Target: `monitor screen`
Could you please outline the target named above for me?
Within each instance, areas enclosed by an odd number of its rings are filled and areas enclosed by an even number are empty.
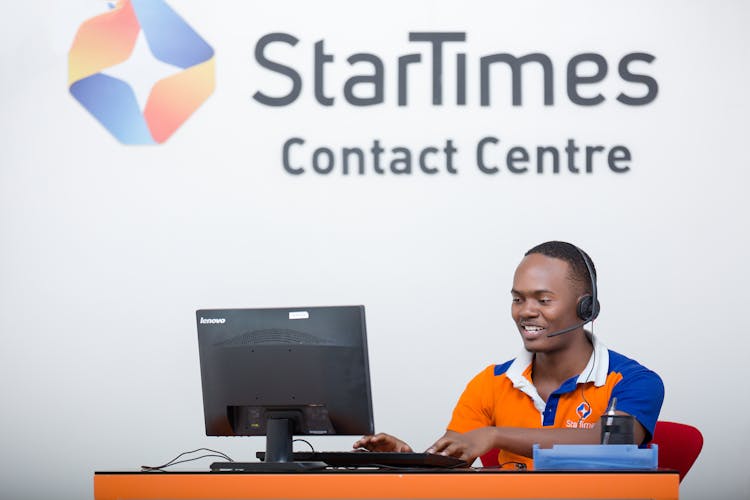
[[[292,462],[291,444],[293,435],[324,435],[331,434],[358,435],[374,433],[364,306],[332,306],[259,309],[217,309],[196,311],[206,434],[210,436],[267,436],[266,462]]]

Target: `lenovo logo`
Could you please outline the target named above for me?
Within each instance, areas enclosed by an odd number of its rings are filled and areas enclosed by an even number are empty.
[[[200,324],[222,324],[226,323],[226,319],[224,318],[205,318],[201,317],[199,321]]]

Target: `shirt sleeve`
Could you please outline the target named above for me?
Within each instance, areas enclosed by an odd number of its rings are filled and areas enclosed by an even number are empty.
[[[473,378],[468,384],[459,399],[453,412],[452,417],[447,429],[455,432],[464,433],[479,428],[493,425],[492,417],[491,398],[489,398],[488,376],[491,377],[494,366],[490,366]]]
[[[664,398],[664,386],[660,377],[654,372],[636,363],[632,369],[623,372],[623,378],[614,386],[611,397],[617,397],[616,409],[631,415],[644,427],[647,432],[644,444],[651,440]]]

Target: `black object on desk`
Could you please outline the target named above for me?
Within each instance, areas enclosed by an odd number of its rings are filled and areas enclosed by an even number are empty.
[[[437,454],[412,452],[408,453],[396,452],[370,452],[362,451],[328,452],[293,452],[293,460],[303,462],[323,462],[331,467],[354,467],[401,468],[439,468],[448,469],[466,467],[470,465],[466,462],[456,458]],[[265,460],[266,452],[257,452],[256,457],[261,460]]]

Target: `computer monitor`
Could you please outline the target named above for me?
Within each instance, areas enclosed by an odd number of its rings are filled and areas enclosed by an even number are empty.
[[[301,463],[292,461],[292,435],[360,435],[374,433],[372,402],[368,362],[364,306],[351,306],[197,310],[196,314],[206,434],[210,436],[266,436],[266,457],[264,463],[212,463],[213,470],[270,470],[283,471],[325,467],[322,463]]]

